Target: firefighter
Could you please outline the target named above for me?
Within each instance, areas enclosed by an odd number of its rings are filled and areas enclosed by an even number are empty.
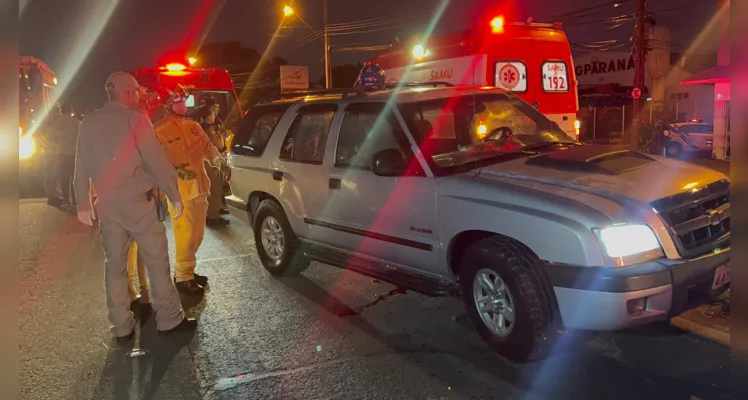
[[[208,199],[208,209],[206,222],[207,226],[213,227],[224,226],[230,224],[228,220],[221,217],[221,212],[223,205],[223,177],[227,175],[228,167],[223,170],[210,166],[206,160],[205,165],[211,185]],[[197,120],[208,136],[212,144],[218,149],[219,153],[225,152],[226,147],[223,127],[218,119],[219,105],[214,102],[208,101],[195,115]]]
[[[221,133],[222,141],[221,145],[217,144],[209,131],[204,126],[204,129],[219,150],[224,155],[228,153],[228,148],[233,138],[233,133],[226,130],[222,120],[219,116],[220,112],[220,105],[217,100],[207,93],[198,97],[198,108],[192,118],[203,124],[208,113],[211,109],[215,111],[215,125]],[[232,195],[228,181],[229,171],[223,171],[221,182],[222,195],[220,197],[221,201],[221,205],[218,211],[218,215],[226,215],[230,214],[226,200],[226,197]],[[209,218],[213,215],[210,204],[210,197],[209,200]],[[228,223],[228,221],[224,223],[217,220],[219,226]],[[209,221],[208,225],[212,225]]]
[[[57,135],[56,162],[57,176],[61,191],[62,197],[62,207],[67,208],[76,207],[76,201],[74,193],[71,189],[73,184],[73,179],[75,164],[75,155],[77,143],[79,125],[79,121],[73,117],[73,111],[72,106],[68,103],[62,103],[59,108],[59,114],[54,120],[54,129]]]
[[[42,169],[43,169],[44,189],[47,196],[47,205],[58,207],[63,206],[63,201],[58,192],[59,174],[57,158],[59,135],[56,125],[59,113],[49,115],[38,128],[36,135],[40,140]]]
[[[223,159],[198,122],[185,118],[187,110],[185,102],[188,96],[180,87],[166,98],[166,115],[155,126],[155,132],[178,176],[178,186],[184,205],[184,213],[181,218],[176,218],[172,210],[172,224],[176,248],[175,281],[177,289],[186,294],[201,295],[208,282],[207,277],[194,273],[196,265],[196,253],[203,240],[208,208],[207,198],[210,188],[210,182],[203,162],[207,160],[213,167],[222,167]]]

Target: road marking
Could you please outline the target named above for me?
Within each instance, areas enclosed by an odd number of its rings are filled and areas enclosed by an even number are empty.
[[[208,258],[202,259],[204,258],[197,259],[198,262],[215,262],[222,261],[231,260],[239,258],[249,257],[252,255],[250,254],[244,254],[240,255],[236,255],[223,257],[212,258]]]
[[[233,377],[227,377],[219,379],[216,383],[213,388],[216,391],[222,391],[227,390],[242,384],[271,377],[281,376],[309,370],[354,360],[357,358],[351,357],[346,357],[344,358],[336,359],[324,361],[308,365],[290,369],[264,372],[259,372],[240,374]]]

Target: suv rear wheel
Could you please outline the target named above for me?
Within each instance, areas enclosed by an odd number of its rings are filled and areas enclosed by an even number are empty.
[[[681,145],[678,143],[670,143],[667,145],[666,152],[667,156],[671,158],[677,158],[681,154],[683,149]]]
[[[260,202],[254,217],[254,233],[256,249],[263,266],[272,274],[278,276],[286,276],[299,274],[309,267],[310,261],[301,253],[301,242],[294,233],[279,203],[272,199],[266,199]]]
[[[539,263],[539,259],[527,249],[509,240],[495,236],[483,239],[471,245],[463,254],[460,267],[460,276],[461,292],[469,314],[479,333],[492,349],[513,361],[521,362],[541,358],[546,355],[551,346],[551,335],[555,306],[555,298]]]

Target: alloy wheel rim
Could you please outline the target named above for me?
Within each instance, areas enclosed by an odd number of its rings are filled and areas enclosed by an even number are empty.
[[[473,284],[473,292],[476,309],[485,325],[493,334],[502,337],[508,336],[513,330],[516,318],[515,304],[511,293],[508,287],[502,278],[495,271],[485,268],[478,271],[475,276]]]
[[[282,228],[277,220],[271,216],[267,216],[262,223],[260,233],[262,245],[265,252],[272,260],[277,261],[282,258],[284,249],[284,238]]]

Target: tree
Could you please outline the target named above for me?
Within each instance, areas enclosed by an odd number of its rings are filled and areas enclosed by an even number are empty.
[[[347,63],[342,65],[334,66],[332,69],[332,84],[333,88],[343,88],[352,87],[356,81],[360,72],[363,67],[363,63],[351,64]],[[318,81],[324,88],[325,78],[323,75]]]
[[[226,69],[230,74],[243,108],[256,104],[258,100],[265,96],[279,91],[280,73],[280,66],[289,64],[286,60],[280,57],[267,58],[263,59],[263,54],[254,49],[247,47],[239,41],[229,41],[204,45],[196,51],[189,54],[195,54],[197,59],[197,66],[210,66]]]

